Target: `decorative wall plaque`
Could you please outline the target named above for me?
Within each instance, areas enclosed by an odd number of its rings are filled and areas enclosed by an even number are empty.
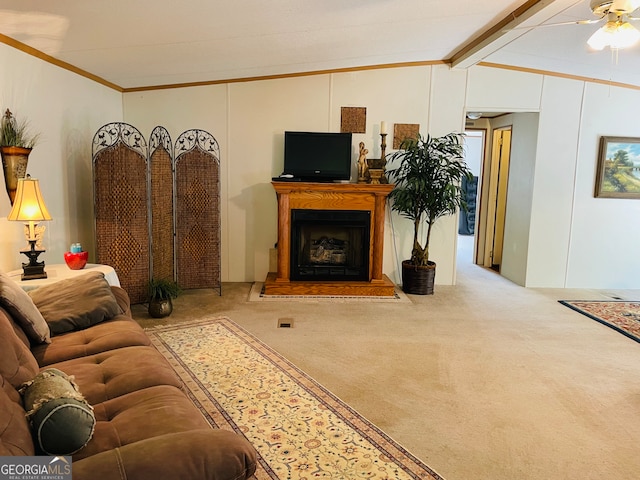
[[[366,133],[366,107],[341,107],[341,133]]]
[[[419,133],[420,125],[418,124],[398,124],[394,124],[394,128],[393,149],[398,150],[405,139],[410,138],[417,138]]]

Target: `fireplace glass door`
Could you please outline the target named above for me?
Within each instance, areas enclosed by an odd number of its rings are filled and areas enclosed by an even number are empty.
[[[316,210],[294,209],[291,212],[291,232],[290,279],[298,280],[369,281],[369,264],[370,228],[371,216],[369,211]]]

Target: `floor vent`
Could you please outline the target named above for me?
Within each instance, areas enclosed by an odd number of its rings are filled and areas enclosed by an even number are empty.
[[[293,328],[293,326],[294,322],[292,318],[282,318],[278,320],[278,328]]]

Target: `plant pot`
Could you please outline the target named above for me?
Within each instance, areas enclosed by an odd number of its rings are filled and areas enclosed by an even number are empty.
[[[25,177],[27,169],[28,157],[32,149],[12,146],[4,146],[0,148],[0,153],[2,160],[6,188],[10,199],[11,205],[13,205],[17,188],[18,179]]]
[[[402,290],[407,294],[430,295],[434,293],[434,288],[436,269],[436,263],[429,261],[427,266],[416,266],[409,260],[402,261]]]
[[[149,303],[148,308],[148,312],[151,317],[156,318],[163,318],[168,316],[172,313],[173,309],[172,298],[167,298],[169,299],[151,300]]]

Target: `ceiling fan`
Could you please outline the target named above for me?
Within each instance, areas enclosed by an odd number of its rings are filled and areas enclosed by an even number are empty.
[[[630,15],[640,7],[640,0],[591,0],[590,7],[595,15],[602,15],[600,20],[606,19],[606,23],[590,37],[587,42],[590,47],[601,51],[604,47],[609,46],[613,49],[627,48],[637,43],[640,39],[640,32],[629,21],[640,20]]]
[[[590,8],[594,15],[600,17],[596,19],[589,19],[557,23],[543,24],[538,27],[554,26],[576,24],[582,25],[587,24],[595,24],[605,21],[604,25],[599,29],[589,38],[587,42],[590,47],[597,50],[601,50],[608,46],[612,49],[621,49],[630,47],[640,41],[640,31],[633,26],[630,22],[640,20],[640,17],[633,17],[631,14],[640,7],[640,0],[590,0]]]

